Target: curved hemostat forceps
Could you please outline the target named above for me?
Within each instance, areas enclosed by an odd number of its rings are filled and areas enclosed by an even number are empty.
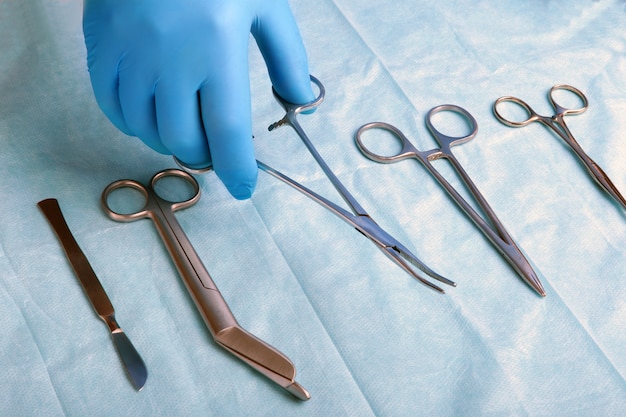
[[[626,200],[621,194],[604,171],[585,153],[572,134],[565,122],[564,117],[568,115],[574,115],[583,113],[588,107],[588,101],[584,94],[579,90],[574,87],[562,84],[553,86],[548,93],[548,98],[555,111],[554,115],[550,117],[537,114],[529,105],[519,98],[508,96],[502,97],[496,100],[493,106],[493,111],[498,120],[504,124],[511,127],[522,127],[534,122],[538,122],[549,128],[565,141],[578,157],[584,165],[588,172],[596,182],[620,204],[622,208],[626,209]],[[527,114],[527,119],[520,121],[513,121],[504,117],[498,110],[498,105],[505,102],[513,103],[524,109]],[[582,107],[572,109],[561,106],[557,103],[554,97],[554,93],[559,90],[563,90],[571,92],[580,98],[582,102]]]
[[[443,289],[417,274],[409,265],[407,261],[412,264],[431,277],[443,283],[454,286],[454,282],[434,272],[414,255],[403,245],[381,228],[368,214],[348,191],[331,170],[316,149],[300,125],[297,120],[297,114],[311,110],[319,105],[323,100],[325,91],[321,82],[311,75],[311,80],[319,89],[319,96],[313,101],[304,105],[297,105],[285,101],[274,91],[275,97],[285,110],[286,114],[282,119],[269,127],[270,131],[280,126],[287,124],[293,128],[333,185],[344,200],[350,207],[352,213],[340,207],[286,176],[266,165],[258,161],[259,168],[296,189],[326,208],[354,227],[371,241],[388,257],[410,275],[428,287],[442,293]]]
[[[107,186],[102,193],[101,202],[106,214],[115,221],[126,222],[147,218],[153,221],[174,263],[214,340],[228,351],[299,399],[306,400],[310,398],[309,393],[295,381],[296,368],[285,355],[248,332],[240,326],[184,232],[174,216],[175,211],[186,208],[196,203],[200,197],[200,187],[192,176],[180,170],[170,169],[156,173],[147,186],[132,180],[122,180],[116,181]],[[126,214],[117,213],[109,206],[109,197],[114,190],[129,188],[139,191],[145,199],[145,205],[138,211]],[[161,198],[155,189],[158,182],[167,177],[180,178],[193,186],[193,196],[174,202]]]
[[[427,151],[420,151],[412,144],[400,130],[390,124],[379,122],[370,123],[363,126],[356,132],[356,142],[358,147],[365,156],[374,161],[382,163],[393,163],[407,159],[417,159],[447,192],[451,197],[510,264],[529,286],[542,296],[547,295],[539,279],[529,263],[508,233],[476,186],[451,151],[451,146],[467,142],[476,136],[478,127],[476,121],[471,114],[462,108],[454,105],[443,105],[431,109],[426,117],[426,124],[433,137],[438,141],[440,147]],[[373,152],[364,145],[362,138],[363,133],[372,129],[381,129],[389,132],[401,142],[402,149],[396,154],[390,156],[380,155]],[[448,160],[488,219],[493,226],[489,225],[444,177],[436,170],[431,161],[444,158]],[[431,119],[435,114],[444,111],[456,113],[464,117],[470,125],[470,133],[461,137],[452,137],[444,135],[433,126]]]

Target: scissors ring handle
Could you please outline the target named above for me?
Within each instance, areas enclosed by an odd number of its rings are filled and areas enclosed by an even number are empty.
[[[372,122],[362,126],[356,131],[355,140],[356,144],[362,154],[371,160],[381,163],[393,163],[411,156],[415,150],[401,131],[393,125],[383,122]],[[362,139],[363,133],[373,129],[381,129],[389,132],[397,139],[401,142],[402,148],[399,152],[389,155],[382,155],[371,150],[365,145]]]
[[[165,201],[171,205],[172,212],[181,209],[186,208],[196,203],[200,199],[201,195],[200,186],[194,177],[185,171],[178,169],[167,169],[156,173],[149,182],[153,192],[160,200]],[[190,184],[193,190],[189,198],[178,201],[172,201],[160,195],[157,188],[157,182],[169,177],[181,178],[189,184]]]
[[[273,93],[276,99],[287,112],[292,112],[297,113],[308,112],[319,106],[322,102],[324,98],[325,94],[325,89],[321,81],[312,75],[310,75],[311,82],[317,86],[319,91],[318,95],[313,101],[303,104],[297,104],[291,103],[283,99],[272,86]]]
[[[586,111],[588,107],[588,101],[585,95],[578,89],[572,86],[563,84],[557,84],[550,89],[548,97],[555,110],[557,114],[568,115],[580,114]],[[562,106],[557,103],[554,97],[554,92],[559,90],[563,90],[571,92],[577,96],[582,102],[582,106],[577,108],[567,108]]]
[[[120,222],[128,222],[147,217],[150,215],[147,207],[150,196],[145,186],[136,181],[127,179],[123,179],[121,180],[115,181],[108,185],[103,191],[101,197],[101,204],[104,211],[112,220]],[[142,208],[137,211],[129,213],[120,213],[112,209],[109,204],[108,199],[111,193],[121,188],[130,188],[138,191],[143,195],[145,202]]]
[[[493,109],[494,114],[497,119],[502,123],[510,127],[522,127],[527,125],[539,119],[539,117],[535,111],[525,102],[517,97],[508,96],[504,96],[499,98],[494,102]],[[514,121],[506,118],[500,113],[498,109],[498,105],[505,102],[514,103],[525,110],[527,117],[520,121]]]
[[[466,142],[474,138],[478,131],[478,125],[476,120],[468,111],[457,105],[445,104],[433,108],[427,113],[426,122],[427,127],[431,133],[439,142],[442,147],[447,147]],[[445,135],[435,128],[432,122],[432,119],[435,114],[446,111],[447,111],[459,114],[464,117],[464,118],[469,125],[469,133],[463,136],[455,137]]]
[[[172,155],[175,162],[182,170],[190,174],[199,175],[203,174],[213,169],[212,164],[212,163],[205,167],[199,168],[194,168],[189,166],[184,163],[174,155]]]

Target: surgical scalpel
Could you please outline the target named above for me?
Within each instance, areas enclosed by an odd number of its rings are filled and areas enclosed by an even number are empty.
[[[387,123],[377,122],[366,124],[359,129],[356,134],[356,144],[363,154],[371,160],[381,163],[393,163],[407,159],[415,159],[419,161],[446,191],[450,196],[513,267],[526,283],[542,296],[547,295],[538,277],[529,263],[508,233],[476,186],[451,151],[451,146],[466,142],[474,138],[478,130],[476,121],[470,113],[460,107],[453,105],[443,105],[431,109],[426,117],[426,123],[429,130],[440,146],[428,151],[421,151],[416,148],[399,129]],[[376,154],[366,147],[362,138],[364,132],[373,129],[380,129],[390,133],[401,142],[402,149],[396,154],[389,156]],[[431,162],[442,158],[448,160],[484,213],[493,227],[489,225],[442,175],[437,171]],[[467,135],[459,137],[451,137],[443,134],[434,127],[431,120],[434,115],[445,111],[456,113],[465,118],[470,126],[470,131]]]
[[[323,100],[325,91],[321,82],[311,75],[311,80],[319,89],[319,95],[315,100],[307,104],[301,105],[293,104],[283,100],[274,89],[274,96],[286,112],[285,117],[269,126],[269,131],[286,124],[293,128],[340,195],[349,206],[353,214],[331,202],[266,165],[259,162],[259,167],[263,170],[291,186],[328,209],[355,228],[374,243],[383,253],[410,275],[428,287],[442,293],[443,289],[420,276],[408,264],[406,260],[431,277],[447,285],[456,286],[454,282],[434,272],[414,255],[403,245],[380,227],[369,215],[343,185],[329,167],[318,152],[300,125],[297,120],[297,115],[302,112],[310,111],[319,105]]]
[[[116,321],[114,309],[110,300],[84,253],[73,236],[65,220],[57,200],[52,198],[40,201],[38,205],[54,230],[80,283],[99,317],[106,323],[112,336],[113,342],[131,382],[138,391],[142,389],[146,382],[148,374],[145,364],[128,337]]]
[[[550,117],[537,114],[527,103],[520,99],[515,97],[507,96],[502,97],[496,100],[493,106],[493,110],[497,119],[504,124],[511,127],[522,127],[534,122],[539,122],[553,131],[569,146],[578,157],[594,180],[612,197],[620,204],[623,209],[626,209],[626,200],[612,182],[606,173],[585,153],[572,134],[565,122],[565,116],[570,115],[582,114],[588,107],[588,100],[582,92],[574,87],[560,84],[552,87],[548,94],[549,100],[555,111],[554,115]],[[498,106],[506,102],[513,103],[524,109],[527,114],[527,118],[520,121],[513,121],[504,117],[498,109]],[[579,97],[582,102],[582,107],[572,109],[564,107],[558,104],[554,97],[555,92],[560,90],[570,92]]]
[[[295,381],[296,368],[285,355],[248,332],[240,326],[202,262],[175,217],[174,212],[188,207],[196,203],[200,197],[200,189],[196,180],[186,172],[174,169],[159,172],[153,176],[149,184],[145,186],[133,180],[121,180],[113,182],[104,189],[101,199],[102,206],[107,215],[115,221],[128,222],[148,217],[153,221],[174,263],[214,340],[232,354],[301,400],[309,400],[310,394]],[[140,210],[129,213],[120,213],[112,209],[109,204],[109,197],[115,190],[129,188],[139,191],[145,199],[145,205]],[[173,202],[159,196],[157,184],[165,178],[182,179],[193,187],[193,193],[189,198]]]

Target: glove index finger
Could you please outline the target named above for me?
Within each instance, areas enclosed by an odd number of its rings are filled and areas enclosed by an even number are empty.
[[[103,112],[116,127],[124,133],[130,136],[134,136],[127,124],[122,111],[119,93],[119,62],[120,58],[113,53],[108,52],[95,53],[95,46],[88,50],[88,67],[90,79],[95,98],[100,108]]]
[[[214,170],[231,194],[236,198],[241,200],[250,198],[256,186],[258,172],[252,139],[251,103],[247,59],[247,41],[244,37],[239,48],[231,48],[224,60],[221,67],[208,82],[201,87],[200,96],[202,120],[209,147]]]
[[[294,17],[286,0],[271,3],[278,3],[278,6],[265,11],[258,17],[258,21],[254,24],[251,31],[265,60],[271,80],[276,91],[284,100],[296,104],[306,104],[316,99],[311,87],[306,51]]]

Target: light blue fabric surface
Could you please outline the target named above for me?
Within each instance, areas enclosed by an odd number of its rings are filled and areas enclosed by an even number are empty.
[[[99,208],[99,194],[110,181],[126,177],[144,180],[173,163],[115,130],[95,104],[86,69],[79,0],[1,0],[0,7],[0,316],[4,335],[0,339],[0,416],[626,416],[626,214],[593,183],[573,154],[555,135],[539,125],[514,130],[501,125],[490,112],[493,101],[504,94],[522,97],[543,114],[551,111],[545,94],[554,83],[568,83],[581,89],[589,98],[589,111],[566,121],[584,149],[626,194],[626,5],[624,1],[502,1],[324,0],[291,2],[310,56],[311,70],[327,87],[326,100],[316,113],[299,118],[327,162],[373,217],[434,269],[459,283],[441,296],[413,281],[345,223],[288,187],[261,172],[256,193],[250,201],[234,201],[212,173],[201,178],[203,199],[177,216],[242,326],[284,352],[298,368],[297,380],[313,394],[309,402],[296,401],[213,343],[149,220],[124,225],[110,221]],[[395,124],[421,149],[434,145],[423,124],[427,110],[443,103],[458,104],[472,113],[479,123],[478,138],[453,150],[538,273],[549,295],[543,300],[528,288],[416,161],[384,166],[365,159],[353,144],[356,128],[373,120]],[[126,378],[103,323],[95,316],[36,202],[46,197],[58,198],[70,226],[112,300],[120,322],[149,367],[149,379],[142,393],[135,392]],[[252,43],[250,56],[255,142],[257,157],[335,201],[342,202],[290,128],[267,132],[266,127],[284,114],[273,98],[261,57]]]

